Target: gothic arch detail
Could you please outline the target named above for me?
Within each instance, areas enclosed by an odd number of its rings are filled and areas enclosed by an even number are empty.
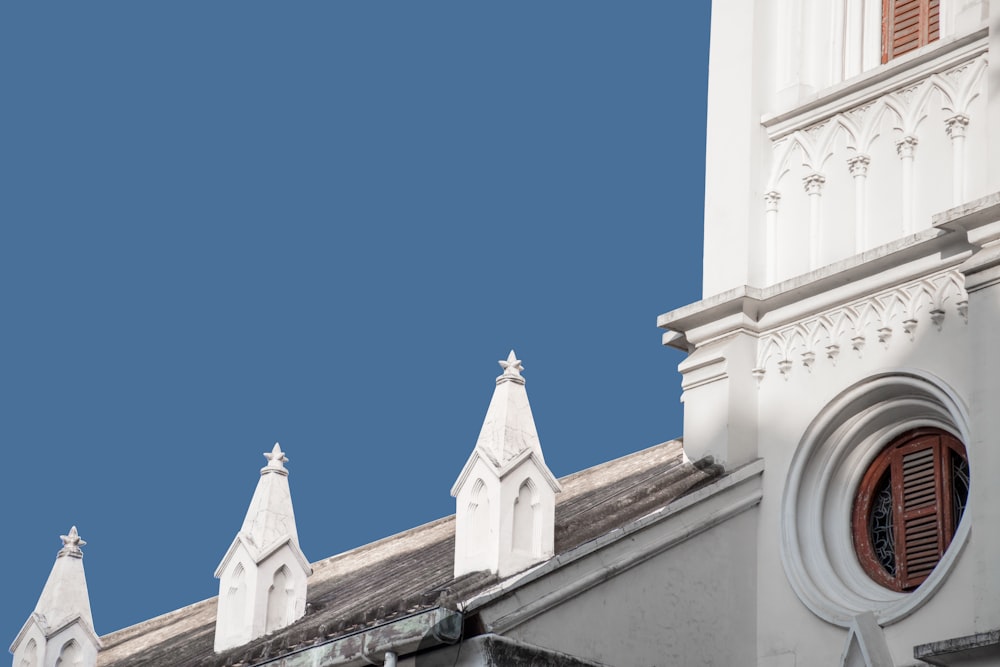
[[[56,667],[78,667],[81,663],[82,655],[82,651],[80,646],[75,639],[70,639],[61,647],[58,658],[55,663]]]
[[[291,603],[294,595],[294,585],[288,568],[283,565],[273,574],[272,583],[268,591],[267,612],[265,628],[265,633],[270,633],[289,624]]]
[[[489,543],[490,521],[490,506],[488,490],[484,481],[480,478],[474,483],[468,508],[467,521],[467,526],[472,537],[472,551],[479,552],[486,549]]]
[[[38,667],[37,648],[37,644],[34,639],[30,639],[25,649],[18,667]]]
[[[226,594],[225,604],[227,605],[226,613],[233,623],[233,627],[237,627],[243,616],[244,609],[246,604],[246,585],[244,568],[242,563],[237,563],[235,567],[229,589]]]
[[[973,104],[981,96],[988,63],[984,51],[971,50],[964,61],[943,60],[936,70],[930,67],[903,77],[892,88],[875,84],[843,105],[764,125],[771,140],[770,163],[762,183],[761,215],[766,239],[761,269],[767,285],[808,272],[927,228],[931,215],[964,202],[987,186],[981,174],[969,168],[987,121],[980,103]],[[950,188],[926,188],[931,182],[952,183]]]
[[[913,341],[922,321],[940,331],[948,312],[964,323],[967,318],[968,295],[965,290],[963,276],[956,270],[951,270],[876,294],[827,311],[797,323],[763,333],[758,340],[757,362],[752,374],[761,382],[773,367],[784,377],[788,377],[797,364],[811,370],[819,359],[833,364],[844,350],[865,354],[869,350],[886,348],[896,337]]]
[[[512,532],[512,546],[514,550],[536,555],[540,552],[539,538],[539,520],[538,515],[539,503],[537,489],[533,481],[529,477],[519,487],[517,496],[514,501]]]
[[[772,167],[764,191],[779,190],[782,178],[787,172],[791,157],[798,150],[804,167],[820,173],[833,153],[837,134],[843,132],[848,148],[857,153],[868,153],[874,141],[879,135],[879,124],[887,112],[892,114],[894,128],[903,136],[915,134],[930,108],[934,91],[939,94],[940,108],[951,114],[968,114],[970,105],[980,95],[982,79],[988,64],[985,56],[980,56],[944,72],[931,74],[921,81],[887,93],[876,99],[837,113],[828,118],[772,138],[773,152]]]

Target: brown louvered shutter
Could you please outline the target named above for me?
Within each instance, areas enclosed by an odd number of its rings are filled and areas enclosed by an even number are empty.
[[[964,447],[954,436],[938,429],[926,428],[908,432],[894,441],[875,459],[862,480],[856,497],[853,518],[854,539],[860,564],[873,579],[895,590],[906,591],[917,587],[929,576],[948,548],[963,511],[968,491],[968,467]]]
[[[896,549],[899,584],[904,589],[914,588],[925,580],[944,552],[943,501],[941,468],[941,450],[938,436],[928,435],[897,449],[893,454],[892,469],[894,505],[896,525],[900,527],[896,532]]]
[[[885,63],[894,58],[916,49],[938,39],[940,35],[940,0],[883,0],[883,17],[882,62]]]
[[[925,43],[929,43],[937,40],[940,36],[940,0],[929,0],[928,17],[927,38]]]

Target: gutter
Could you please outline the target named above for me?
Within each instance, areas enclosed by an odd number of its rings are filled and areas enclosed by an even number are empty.
[[[252,667],[361,667],[371,665],[393,665],[397,657],[434,647],[453,644],[461,639],[464,618],[461,612],[439,607],[416,613],[370,628],[336,638],[259,662],[253,663]]]

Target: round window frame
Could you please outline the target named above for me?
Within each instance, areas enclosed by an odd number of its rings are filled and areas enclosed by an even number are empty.
[[[957,455],[968,463],[967,451],[962,441],[949,431],[936,428],[923,427],[903,433],[885,445],[862,476],[856,491],[852,515],[852,532],[857,556],[860,564],[869,577],[889,589],[898,592],[911,592],[916,589],[905,589],[897,577],[886,571],[875,555],[875,550],[871,540],[870,523],[874,491],[885,475],[889,474],[891,455],[895,449],[908,445],[928,436],[941,437],[945,439],[943,447],[949,451],[945,465],[950,464],[953,456]],[[951,534],[946,536],[945,554],[951,544],[957,531],[957,526],[951,526],[953,519],[948,519],[944,529],[951,528]],[[935,474],[947,474],[947,470]],[[951,489],[950,483],[944,488]],[[899,554],[894,555],[898,562]]]
[[[946,431],[963,443],[969,443],[969,422],[967,408],[958,396],[945,382],[928,373],[910,368],[881,372],[857,383],[840,393],[821,411],[806,430],[792,458],[781,506],[781,556],[786,575],[796,595],[818,617],[847,629],[855,615],[871,610],[881,626],[902,620],[926,602],[947,578],[968,539],[970,527],[968,506],[947,550],[927,580],[912,592],[896,592],[877,583],[863,570],[854,547],[852,524],[853,505],[861,479],[888,444],[908,431],[928,427]],[[975,464],[967,451],[970,468]]]

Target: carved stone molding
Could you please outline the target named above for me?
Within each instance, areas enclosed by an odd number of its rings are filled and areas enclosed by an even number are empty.
[[[786,326],[763,333],[758,340],[757,364],[751,373],[760,383],[772,368],[782,376],[788,378],[798,364],[810,371],[825,363],[836,364],[841,352],[851,350],[860,356],[890,347],[897,339],[913,341],[920,326],[941,330],[947,316],[957,317],[963,322],[967,321],[968,298],[964,285],[964,277],[956,270],[950,270],[858,300]]]
[[[903,159],[913,158],[918,141],[916,137],[909,135],[897,141],[896,146],[898,156]]]
[[[803,178],[803,182],[805,190],[808,195],[817,195],[821,193],[823,184],[825,184],[826,180],[824,176],[818,173],[813,173]]]
[[[959,114],[949,118],[945,121],[946,125],[946,131],[949,137],[953,139],[965,136],[965,130],[969,123],[969,117],[963,114]]]
[[[764,196],[766,211],[769,212],[778,210],[778,205],[780,201],[781,197],[780,193],[776,191],[769,191]]]
[[[956,118],[968,119],[970,103],[982,92],[987,62],[985,55],[977,55],[971,59],[943,72],[931,73],[919,80],[901,88],[883,93],[873,100],[868,100],[855,107],[836,112],[830,117],[796,126],[792,126],[772,140],[773,157],[769,175],[764,186],[766,190],[782,190],[781,178],[789,172],[789,165],[798,160],[810,171],[819,172],[824,164],[838,149],[838,134],[850,149],[861,155],[870,153],[873,144],[880,135],[880,126],[884,116],[888,115],[898,132],[896,136],[908,145],[900,148],[900,157],[910,157],[918,134],[918,127],[930,108],[936,104]]]
[[[862,177],[867,175],[870,162],[870,156],[863,154],[859,154],[848,159],[847,161],[851,175],[855,177],[861,176]]]

